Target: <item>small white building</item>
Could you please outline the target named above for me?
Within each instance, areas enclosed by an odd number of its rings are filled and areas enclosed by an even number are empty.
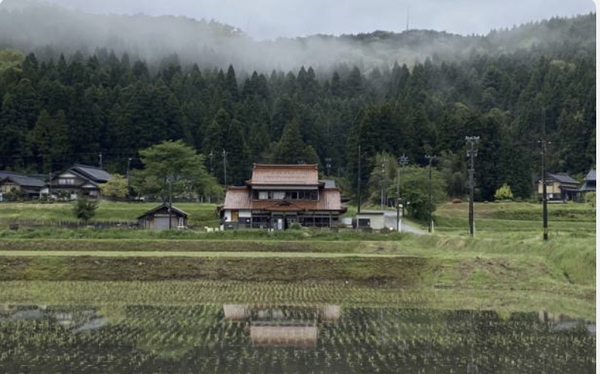
[[[356,220],[357,228],[370,228],[376,230],[380,230],[385,228],[385,211],[362,211],[356,215]]]

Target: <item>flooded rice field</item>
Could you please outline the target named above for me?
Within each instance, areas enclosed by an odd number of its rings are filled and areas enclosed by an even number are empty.
[[[121,306],[0,305],[0,373],[306,373],[595,373],[595,323],[537,311],[528,313],[499,314],[493,311],[448,311],[417,309],[352,307],[332,305],[227,305],[164,306],[133,305]]]

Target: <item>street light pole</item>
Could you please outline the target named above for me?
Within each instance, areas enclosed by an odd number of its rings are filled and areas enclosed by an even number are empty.
[[[432,208],[432,161],[437,158],[435,157],[437,156],[430,155],[426,155],[425,158],[428,159],[429,163],[429,194],[428,215],[428,232],[431,233],[433,229]]]
[[[475,171],[474,166],[474,158],[477,157],[477,150],[475,146],[479,141],[479,137],[472,136],[470,137],[468,136],[465,138],[470,147],[468,151],[467,150],[467,155],[470,159],[469,176],[469,187],[470,191],[469,198],[469,228],[470,236],[474,238],[474,211],[473,207],[474,193],[474,175]]]

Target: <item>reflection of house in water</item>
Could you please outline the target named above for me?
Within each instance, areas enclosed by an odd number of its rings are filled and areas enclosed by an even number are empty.
[[[540,311],[538,315],[540,322],[547,323],[550,327],[551,330],[556,332],[563,331],[569,331],[574,329],[580,326],[586,329],[589,334],[595,336],[596,334],[596,326],[594,322],[586,321],[579,319],[574,319],[565,315],[561,314],[553,313],[549,313],[545,311]]]
[[[239,305],[223,305],[225,319],[233,321],[249,323],[250,336],[253,347],[260,347],[268,346],[277,347],[291,347],[316,348],[318,336],[319,323],[333,322],[340,318],[340,307],[335,305],[315,306],[261,306]]]
[[[35,306],[4,306],[0,311],[8,315],[4,319],[0,314],[0,322],[7,321],[7,322],[26,321],[48,321],[53,322],[74,333],[97,330],[108,324],[108,319],[99,316],[97,311],[93,309],[83,309],[77,308],[56,306],[49,308],[45,305]]]

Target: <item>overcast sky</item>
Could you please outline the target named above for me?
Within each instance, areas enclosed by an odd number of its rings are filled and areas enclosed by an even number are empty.
[[[211,19],[240,28],[258,40],[309,35],[318,33],[334,35],[367,32],[376,30],[401,31],[406,30],[407,16],[409,12],[410,28],[438,30],[461,34],[485,34],[494,28],[502,28],[557,16],[571,16],[595,11],[595,3],[590,0],[367,0],[94,0],[47,0],[52,2],[97,13],[142,13],[152,15],[180,15],[200,19]]]

